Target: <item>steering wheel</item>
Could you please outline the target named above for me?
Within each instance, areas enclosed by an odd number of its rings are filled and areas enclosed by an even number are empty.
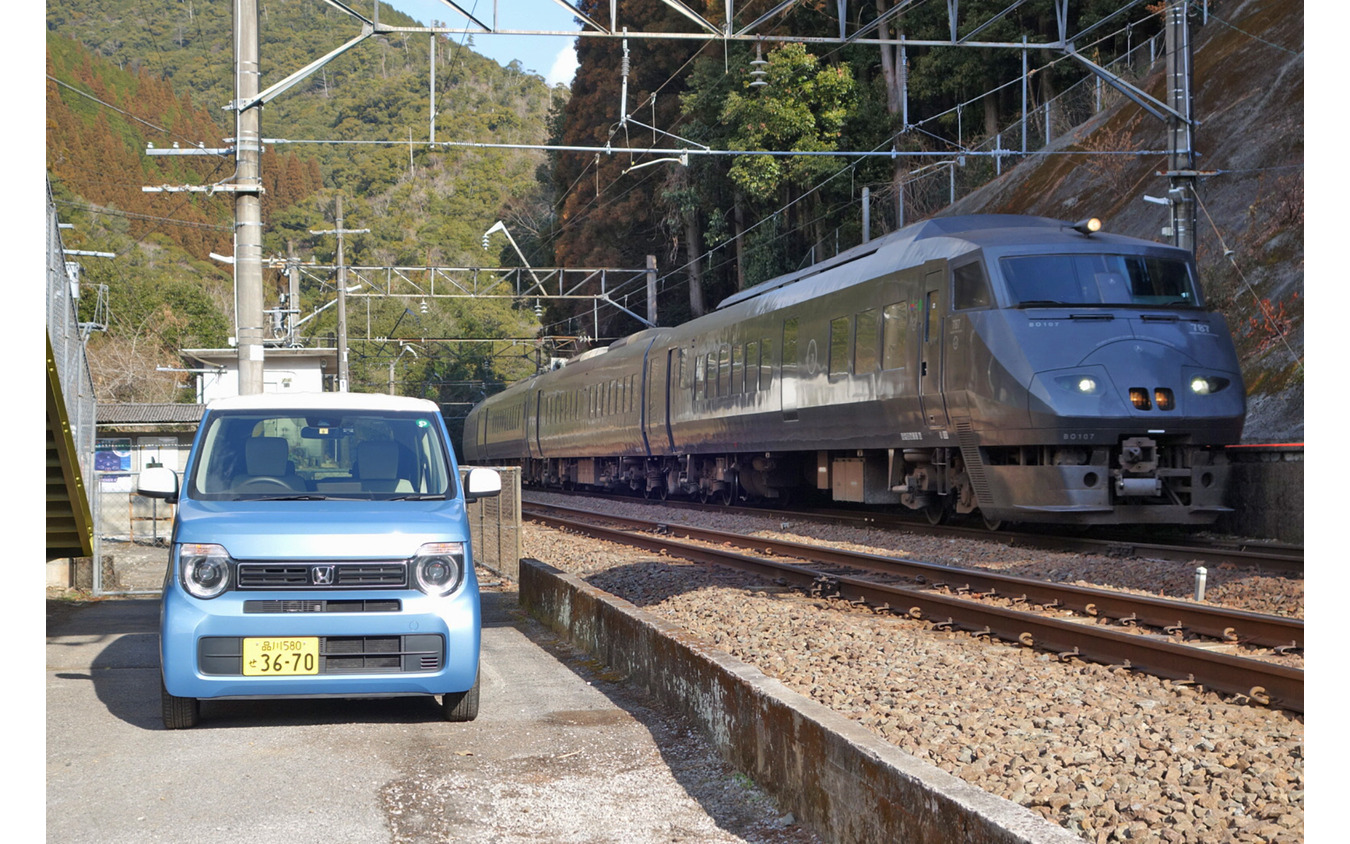
[[[239,492],[260,491],[268,489],[281,489],[287,491],[294,491],[293,487],[285,481],[279,478],[271,476],[254,476],[234,489]]]

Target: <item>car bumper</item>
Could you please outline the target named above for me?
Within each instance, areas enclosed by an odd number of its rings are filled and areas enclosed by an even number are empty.
[[[463,692],[473,687],[478,669],[481,624],[479,594],[472,581],[452,597],[433,598],[418,591],[355,591],[320,596],[345,601],[398,602],[399,611],[296,611],[294,607],[316,603],[314,592],[230,593],[211,600],[198,600],[173,587],[166,590],[161,609],[160,651],[164,685],[171,695],[193,698],[324,697],[396,696]],[[317,637],[321,654],[314,674],[251,676],[243,674],[242,643],[246,637]],[[279,611],[258,610],[262,601]]]

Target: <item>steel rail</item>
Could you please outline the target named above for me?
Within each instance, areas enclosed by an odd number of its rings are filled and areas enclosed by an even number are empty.
[[[527,509],[524,514],[540,523],[698,562],[729,565],[805,590],[944,626],[1090,661],[1140,671],[1185,684],[1193,684],[1228,693],[1259,703],[1303,712],[1303,671],[1269,662],[1230,655],[1138,632],[1117,630],[1010,609],[918,588],[880,583],[842,575],[824,574],[807,566],[772,561],[727,550],[683,543],[670,538],[574,521],[575,515],[557,517]],[[578,511],[579,515],[621,522],[635,522],[588,511]],[[965,575],[967,570],[938,567],[942,573]],[[716,541],[725,542],[730,535],[710,530],[708,536],[721,535]],[[684,530],[684,526],[661,525],[657,529]],[[766,542],[755,537],[752,544],[763,546]]]
[[[1207,545],[1143,542],[1131,537],[1100,537],[1069,536],[1033,531],[991,531],[982,528],[953,525],[934,525],[890,514],[831,510],[815,511],[789,511],[737,506],[711,506],[695,502],[666,500],[652,503],[671,508],[771,518],[804,520],[870,528],[902,530],[929,535],[959,536],[1007,546],[1131,556],[1214,565],[1231,564],[1279,574],[1301,574],[1303,570],[1303,549],[1275,543],[1268,547],[1258,542],[1215,543]]]

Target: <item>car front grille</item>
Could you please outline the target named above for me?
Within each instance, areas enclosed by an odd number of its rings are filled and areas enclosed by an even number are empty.
[[[242,590],[283,590],[377,588],[404,588],[408,584],[407,565],[402,561],[360,562],[296,562],[278,563],[242,562],[238,564],[238,588]]]

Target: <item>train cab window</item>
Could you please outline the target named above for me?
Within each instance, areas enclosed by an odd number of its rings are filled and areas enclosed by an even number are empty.
[[[879,357],[879,345],[880,315],[878,309],[870,309],[857,315],[855,333],[854,368],[855,374],[867,374],[877,370]]]
[[[990,308],[994,303],[982,262],[977,261],[953,268],[953,309],[958,310]]]
[[[850,330],[852,321],[848,316],[830,320],[829,375],[834,376],[848,373],[849,366]]]
[[[902,369],[905,365],[905,349],[908,330],[908,306],[905,301],[886,306],[883,310],[882,343],[882,366],[884,370]]]
[[[1013,256],[1002,258],[999,265],[1011,298],[1018,308],[1065,304],[1078,305],[1130,305],[1135,306],[1200,307],[1199,297],[1185,260],[1141,255],[1074,254],[1056,255]]]

